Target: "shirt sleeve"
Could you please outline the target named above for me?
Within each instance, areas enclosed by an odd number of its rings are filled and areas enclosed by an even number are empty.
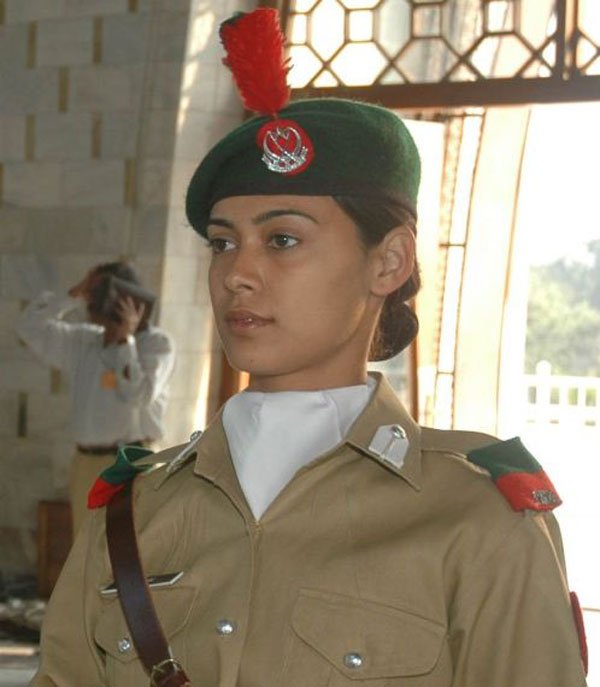
[[[22,313],[17,323],[16,330],[21,339],[47,364],[63,369],[68,369],[71,362],[80,337],[80,327],[63,321],[62,317],[77,306],[77,301],[66,296],[62,297],[46,290],[33,300]]]
[[[155,330],[146,334],[143,340],[139,337],[128,337],[127,341],[117,347],[117,392],[124,400],[142,407],[152,403],[164,391],[173,369],[175,356],[174,345],[170,337],[163,332]]]
[[[585,687],[586,683],[578,638],[561,560],[562,553],[555,549],[552,538],[546,535],[534,516],[527,513],[506,536],[503,542],[486,561],[476,567],[459,584],[450,619],[450,642],[455,670],[452,687],[533,687],[538,685],[546,687]]]

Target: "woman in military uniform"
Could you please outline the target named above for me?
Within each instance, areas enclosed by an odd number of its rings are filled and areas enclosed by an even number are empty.
[[[218,331],[232,366],[250,373],[250,387],[228,401],[200,438],[156,455],[157,468],[135,467],[125,451],[117,463],[139,473],[132,486],[137,540],[153,603],[172,654],[196,687],[580,687],[585,685],[582,650],[567,586],[559,534],[550,510],[560,501],[542,470],[517,439],[502,443],[483,435],[420,428],[406,412],[383,377],[367,374],[368,359],[388,359],[410,343],[418,326],[407,303],[420,286],[415,257],[416,198],[419,176],[419,156],[405,125],[392,113],[371,105],[333,99],[253,106],[260,112],[219,142],[201,163],[189,186],[186,209],[193,228],[208,240],[212,253],[209,286]],[[41,665],[33,686],[140,687],[150,682],[138,652],[140,642],[125,620],[107,550],[104,503],[121,487],[126,471],[106,472],[90,502],[93,508],[51,599],[43,632]],[[241,28],[258,35],[274,17],[270,9],[232,18],[221,30],[224,43]]]

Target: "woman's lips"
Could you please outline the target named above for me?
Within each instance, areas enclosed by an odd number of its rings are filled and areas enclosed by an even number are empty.
[[[229,311],[225,317],[225,321],[230,330],[234,332],[244,332],[264,327],[274,322],[273,318],[266,318],[250,311],[242,310]]]

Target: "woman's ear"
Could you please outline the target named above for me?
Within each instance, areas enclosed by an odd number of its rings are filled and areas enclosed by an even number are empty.
[[[384,297],[400,288],[410,277],[414,269],[416,257],[416,243],[413,231],[408,227],[403,225],[390,230],[379,244],[373,250],[374,268],[371,290],[374,295]]]

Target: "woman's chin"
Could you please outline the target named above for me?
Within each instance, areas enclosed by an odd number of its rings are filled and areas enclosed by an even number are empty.
[[[227,358],[231,367],[239,372],[246,373],[253,377],[270,377],[285,374],[285,370],[271,361],[258,359],[257,357],[237,354],[233,354],[226,351]]]

